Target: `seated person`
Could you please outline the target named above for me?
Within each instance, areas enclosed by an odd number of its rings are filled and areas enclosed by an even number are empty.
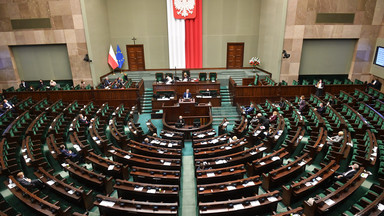
[[[149,142],[151,141],[147,138],[145,138],[142,143],[142,144],[149,145],[153,145]]]
[[[269,121],[271,123],[269,124],[276,123],[278,115],[278,112],[277,111],[273,111],[273,114],[269,117]]]
[[[334,176],[335,180],[347,180],[353,177],[357,172],[359,168],[359,165],[355,163],[356,164],[353,164],[348,167],[347,171],[346,171],[342,173],[337,172],[333,175],[336,175]]]
[[[183,99],[191,99],[192,97],[191,92],[190,94],[189,89],[186,89],[186,91],[183,95]]]
[[[179,118],[177,122],[176,123],[176,127],[184,127],[185,125],[185,121],[182,116],[179,116]]]
[[[244,109],[245,114],[248,115],[255,113],[254,112],[254,106],[252,103],[249,107],[245,108]]]
[[[60,88],[60,85],[55,82],[54,80],[50,80],[50,86],[51,88],[55,87]]]
[[[43,81],[41,80],[39,81],[39,85],[38,89],[44,89],[45,86]]]
[[[73,152],[72,151],[65,148],[65,145],[60,145],[60,152],[64,155],[72,160],[77,161],[77,160],[83,162],[84,162],[80,155],[77,154]]]
[[[185,81],[190,81],[190,78],[186,72],[184,72],[183,76],[182,81],[187,82]]]
[[[372,82],[367,85],[378,90],[381,90],[382,83],[376,79],[372,80]]]
[[[339,143],[343,140],[344,136],[344,135],[343,131],[339,131],[338,134],[338,135],[332,137],[328,137],[327,140],[327,144],[331,146],[335,143]]]
[[[157,137],[157,133],[153,133],[152,136],[153,137]]]
[[[124,88],[123,87],[123,82],[122,78],[118,77],[114,83],[113,88],[114,89]]]
[[[278,107],[280,108],[280,110],[285,108],[286,103],[285,102],[281,97],[279,104],[278,103]]]
[[[86,85],[85,81],[81,81],[80,85],[80,89],[86,89]]]
[[[326,105],[326,106],[330,106],[334,105],[334,101],[331,99],[329,99],[329,100]]]
[[[17,181],[23,186],[27,188],[36,188],[41,189],[45,187],[45,185],[38,179],[31,180],[31,179],[25,177],[23,172],[18,172],[16,178],[17,176]]]
[[[104,88],[110,87],[108,86],[111,84],[111,80],[110,82],[108,77],[106,77],[103,83]]]
[[[89,120],[88,122],[87,117],[82,114],[79,114],[79,121],[81,124],[85,124],[88,125],[89,124]]]
[[[229,138],[229,143],[234,142],[238,140],[237,136],[233,136],[232,138]]]
[[[6,99],[4,99],[3,102],[3,108],[7,110],[9,109],[13,109],[15,106],[10,102]]]
[[[173,82],[173,80],[168,74],[165,79],[165,83],[168,84],[172,84]]]
[[[22,80],[19,86],[19,88],[23,91],[30,89],[29,88],[29,86],[24,82],[26,81]]]
[[[313,110],[317,111],[322,117],[325,112],[325,109],[327,108],[325,108],[323,103],[320,103],[318,107]]]

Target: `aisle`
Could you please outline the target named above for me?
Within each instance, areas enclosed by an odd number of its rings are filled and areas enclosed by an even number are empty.
[[[193,216],[197,215],[197,206],[196,185],[196,181],[194,171],[194,162],[192,148],[192,143],[186,140],[184,150],[183,148],[182,165],[181,182],[180,189],[181,187],[180,196],[180,206],[179,210],[181,216]]]

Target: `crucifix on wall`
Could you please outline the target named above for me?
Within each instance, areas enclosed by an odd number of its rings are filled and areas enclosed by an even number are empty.
[[[138,39],[134,37],[130,40],[133,40],[135,46],[135,41]]]

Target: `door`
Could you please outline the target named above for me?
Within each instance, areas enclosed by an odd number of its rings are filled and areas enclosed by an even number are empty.
[[[143,45],[128,45],[126,46],[127,52],[128,62],[129,70],[132,71],[138,71],[145,70],[144,51]]]
[[[229,69],[242,68],[243,66],[243,61],[244,47],[244,43],[228,43],[227,46],[227,68]]]

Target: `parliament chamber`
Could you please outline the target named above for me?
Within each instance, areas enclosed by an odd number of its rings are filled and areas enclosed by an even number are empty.
[[[0,216],[37,215],[113,216],[118,215],[147,216],[253,216],[265,215],[288,216],[367,216],[384,215],[384,69],[384,0],[92,0],[2,0],[0,4],[0,183]]]

